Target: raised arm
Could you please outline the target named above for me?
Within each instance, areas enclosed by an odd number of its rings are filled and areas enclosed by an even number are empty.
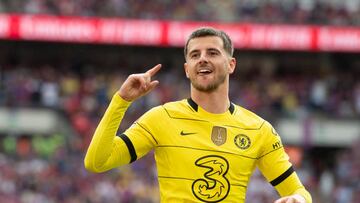
[[[129,163],[132,158],[131,155],[131,142],[129,142],[129,138],[125,136],[116,136],[119,126],[124,115],[131,102],[148,93],[155,88],[155,86],[159,83],[157,80],[151,81],[151,78],[158,72],[162,65],[159,64],[144,73],[130,75],[122,85],[117,93],[113,97],[105,113],[96,129],[86,154],[84,161],[85,168],[90,171],[95,172],[101,172]]]

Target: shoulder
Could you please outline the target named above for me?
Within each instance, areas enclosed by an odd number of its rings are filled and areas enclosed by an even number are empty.
[[[168,102],[166,103],[165,104],[154,107],[145,113],[147,115],[166,115],[170,117],[175,117],[180,114],[182,114],[186,111],[185,110],[189,111],[190,110],[188,105],[186,104],[185,100],[181,100],[179,101]]]
[[[271,123],[261,117],[253,112],[244,108],[240,106],[236,105],[237,111],[234,113],[238,120],[245,125],[247,129],[254,129],[259,130],[263,133],[261,134],[270,134],[278,136],[279,135],[274,128]]]
[[[253,112],[238,105],[234,105],[236,106],[236,111],[235,109],[234,116],[235,116],[237,121],[239,121],[242,126],[247,129],[260,129],[265,125],[268,123],[268,122],[258,115]]]
[[[184,100],[182,100],[171,102],[166,103],[160,107],[166,112],[166,114],[171,118],[175,118],[186,117],[186,115],[188,115],[194,112],[194,111],[189,105],[186,100],[185,98]]]

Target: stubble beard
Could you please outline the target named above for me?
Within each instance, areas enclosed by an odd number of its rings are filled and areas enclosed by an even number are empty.
[[[214,81],[206,85],[201,84],[194,78],[190,78],[190,81],[193,87],[197,90],[201,92],[204,92],[209,93],[214,91],[217,90],[220,85],[224,83],[226,78],[226,74],[222,74],[217,77],[216,77]]]

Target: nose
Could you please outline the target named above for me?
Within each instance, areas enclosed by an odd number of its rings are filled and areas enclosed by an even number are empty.
[[[199,64],[204,64],[208,63],[208,58],[206,54],[204,53],[203,52],[200,56],[199,60]]]

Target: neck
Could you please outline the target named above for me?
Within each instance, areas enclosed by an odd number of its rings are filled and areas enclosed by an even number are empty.
[[[208,112],[212,113],[217,114],[223,113],[227,111],[230,105],[230,103],[228,95],[228,88],[225,84],[218,86],[218,89],[217,89],[212,92],[203,92],[196,89],[192,86],[191,87],[191,96],[192,100]]]

